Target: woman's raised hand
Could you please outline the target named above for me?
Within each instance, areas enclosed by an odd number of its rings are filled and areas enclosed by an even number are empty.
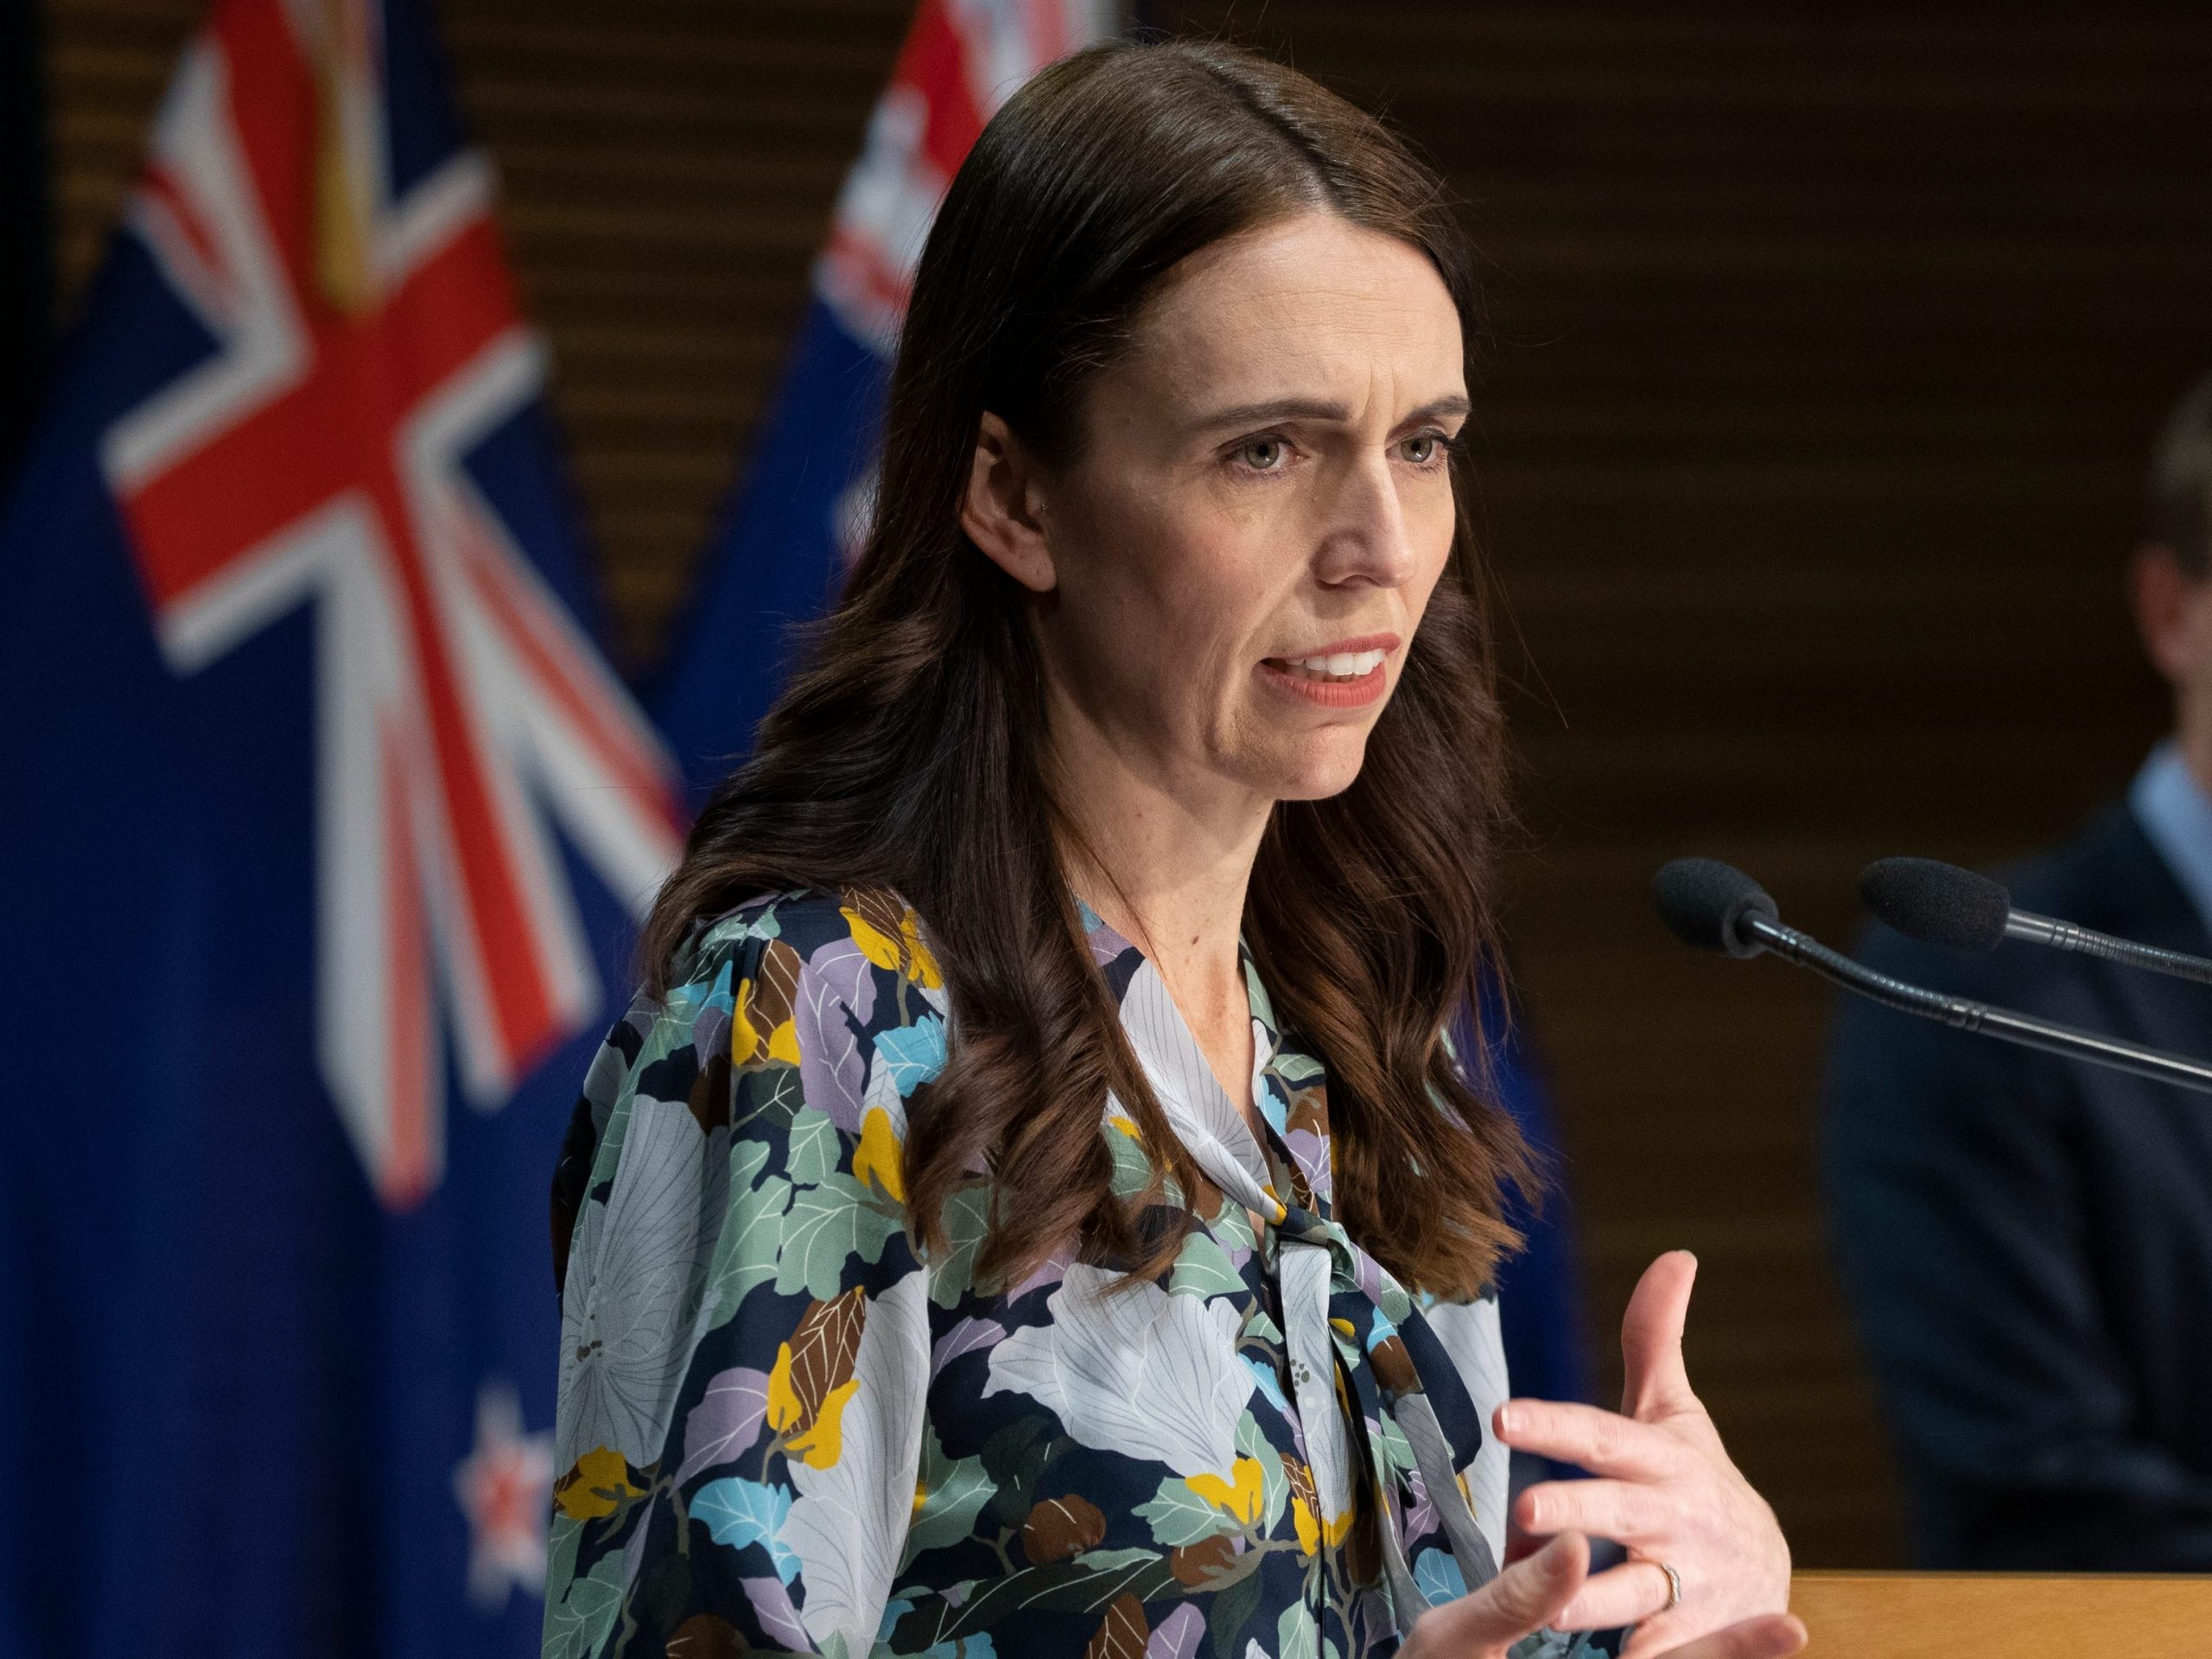
[[[1402,1659],[1505,1659],[1514,1643],[1547,1625],[1564,1629],[1578,1595],[1611,1575],[1588,1580],[1588,1542],[1580,1533],[1566,1532],[1552,1539],[1541,1550],[1507,1567],[1480,1589],[1421,1614],[1399,1653]],[[1803,1648],[1807,1638],[1803,1625],[1787,1614],[1756,1618],[1707,1634],[1656,1656],[1655,1659],[1783,1659]]]
[[[1622,1659],[1669,1659],[1709,1651],[1700,1638],[1719,1631],[1734,1637],[1787,1608],[1790,1553],[1771,1510],[1736,1469],[1688,1382],[1680,1346],[1697,1263],[1687,1251],[1660,1256],[1643,1274],[1624,1317],[1622,1339],[1625,1380],[1621,1414],[1583,1405],[1515,1399],[1497,1409],[1495,1427],[1506,1445],[1588,1469],[1596,1478],[1537,1484],[1520,1495],[1512,1519],[1528,1535],[1584,1534],[1615,1540],[1627,1548],[1630,1560],[1579,1585],[1554,1622],[1561,1630],[1637,1624]],[[1711,1649],[1713,1655],[1793,1653],[1794,1646]],[[1662,1562],[1680,1579],[1680,1601],[1668,1609],[1671,1584]]]

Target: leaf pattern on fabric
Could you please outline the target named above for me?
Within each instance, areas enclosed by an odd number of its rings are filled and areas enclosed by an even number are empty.
[[[982,1458],[972,1456],[954,1460],[946,1456],[933,1427],[925,1424],[922,1462],[902,1563],[924,1550],[939,1548],[968,1538],[974,1528],[978,1512],[996,1496],[998,1489]]]
[[[791,1494],[784,1488],[734,1477],[726,1477],[709,1483],[695,1494],[689,1507],[691,1520],[706,1527],[715,1542],[736,1548],[757,1543],[767,1550],[780,1579],[787,1585],[798,1571],[798,1556],[779,1536],[792,1509]]]
[[[855,1395],[845,1408],[841,1452],[825,1468],[804,1461],[790,1465],[791,1478],[798,1493],[782,1535],[803,1560],[806,1588],[800,1618],[818,1642],[842,1636],[849,1654],[865,1654],[876,1634],[914,1505],[929,1347],[925,1292],[922,1274],[916,1269],[874,1300],[861,1329],[854,1369]]]
[[[798,1004],[801,963],[797,953],[779,938],[767,944],[753,971],[740,982],[732,1017],[732,1063],[740,1067],[772,1064],[796,1065],[798,1056],[793,1014]]]
[[[1073,1493],[1040,1501],[1033,1506],[1020,1532],[1024,1554],[1033,1564],[1066,1560],[1098,1545],[1107,1533],[1104,1516],[1090,1500]]]
[[[1110,1603],[1100,1627],[1084,1649],[1084,1659],[1141,1659],[1151,1633],[1141,1601],[1126,1592]]]
[[[904,1136],[944,1064],[951,1022],[942,968],[922,921],[896,894],[795,890],[760,896],[692,935],[663,999],[642,997],[609,1029],[575,1109],[590,1177],[555,1224],[569,1237],[544,1639],[547,1659],[696,1658],[749,1651],[954,1659],[1385,1659],[1422,1608],[1485,1576],[1503,1542],[1503,1456],[1483,1427],[1505,1388],[1494,1304],[1413,1297],[1331,1222],[1326,1077],[1283,1034],[1247,952],[1255,1051],[1252,1080],[1262,1135],[1227,1098],[1143,956],[1085,912],[1090,949],[1174,1133],[1208,1173],[1211,1196],[1166,1272],[1109,1294],[1123,1267],[1063,1248],[1018,1284],[979,1290],[973,1275],[995,1190],[980,1169],[944,1206],[945,1248],[923,1252],[905,1222]],[[1128,1115],[1108,1097],[1098,1121],[1121,1194],[1143,1192],[1157,1166]],[[1522,1655],[1573,1659],[1608,1644],[1547,1635]],[[1431,1502],[1432,1472],[1457,1505]]]
[[[1152,1632],[1146,1648],[1146,1659],[1192,1659],[1205,1630],[1205,1621],[1196,1605],[1186,1601],[1178,1605]]]
[[[1254,1384],[1234,1350],[1240,1319],[1232,1303],[1173,1295],[1147,1282],[1110,1296],[1106,1290],[1120,1275],[1077,1263],[1048,1300],[1051,1323],[1019,1329],[993,1349],[984,1398],[1013,1389],[1052,1410],[1068,1433],[1085,1446],[1164,1463],[1179,1474],[1228,1477],[1233,1472],[1235,1429]]]
[[[869,960],[849,938],[834,941],[817,950],[798,976],[793,1021],[802,1078],[808,1103],[842,1130],[857,1133],[868,1073],[861,1036],[873,1006],[874,983]]]
[[[605,1206],[592,1274],[567,1281],[575,1293],[564,1327],[559,1396],[570,1404],[556,1448],[557,1464],[564,1468],[594,1448],[612,1448],[641,1468],[658,1459],[677,1382],[688,1357],[678,1334],[690,1321],[691,1288],[698,1278],[699,1212],[692,1177],[701,1158],[702,1135],[686,1103],[638,1097],[628,1113],[623,1160]]]
[[[755,1368],[740,1366],[721,1372],[709,1382],[701,1402],[691,1408],[685,1427],[687,1452],[675,1478],[679,1486],[706,1468],[733,1462],[756,1444],[766,1413],[768,1377]]]

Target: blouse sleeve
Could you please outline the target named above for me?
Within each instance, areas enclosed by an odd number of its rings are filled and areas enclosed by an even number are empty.
[[[905,1228],[899,1158],[906,1096],[943,1064],[943,986],[911,918],[823,895],[789,895],[728,918],[698,942],[682,983],[659,1001],[641,1001],[610,1038],[590,1080],[608,1099],[572,1234],[563,1297],[554,1503],[543,1645],[546,1659],[582,1659],[637,1641],[639,1651],[868,1653],[875,1642],[914,1504],[930,1351],[925,1279]]]

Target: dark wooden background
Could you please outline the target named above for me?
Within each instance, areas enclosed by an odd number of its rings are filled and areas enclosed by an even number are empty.
[[[1154,6],[1160,24],[1262,45],[1402,124],[1456,181],[1489,266],[1494,330],[1478,403],[1487,537],[1508,597],[1529,848],[1516,861],[1512,941],[1560,1090],[1601,1332],[1652,1253],[1688,1244],[1704,1264],[1689,1342],[1692,1372],[1745,1469],[1777,1505],[1804,1565],[1871,1565],[1895,1558],[1894,1497],[1872,1410],[1824,1268],[1808,1150],[1825,997],[1782,966],[1695,959],[1664,940],[1643,897],[1650,869],[1686,849],[1725,855],[1761,875],[1794,919],[1835,939],[1851,927],[1850,877],[1866,857],[1898,850],[1984,861],[2052,838],[2126,779],[2164,717],[2120,602],[2146,443],[2164,405],[2212,359],[2212,12],[2087,6],[1274,3]],[[554,345],[556,392],[629,663],[650,658],[771,385],[830,207],[906,22],[904,0],[443,0],[462,99],[505,175],[505,220],[527,302]],[[127,181],[194,0],[52,0],[49,45],[64,288],[82,283]]]

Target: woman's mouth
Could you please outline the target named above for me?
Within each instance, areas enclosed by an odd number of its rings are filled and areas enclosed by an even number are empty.
[[[1389,652],[1382,648],[1305,657],[1264,658],[1259,665],[1261,678],[1281,691],[1312,704],[1337,709],[1361,708],[1382,696],[1387,677],[1384,664]]]
[[[1298,658],[1266,658],[1268,665],[1296,677],[1325,683],[1347,683],[1361,679],[1378,668],[1388,653],[1379,649]]]

